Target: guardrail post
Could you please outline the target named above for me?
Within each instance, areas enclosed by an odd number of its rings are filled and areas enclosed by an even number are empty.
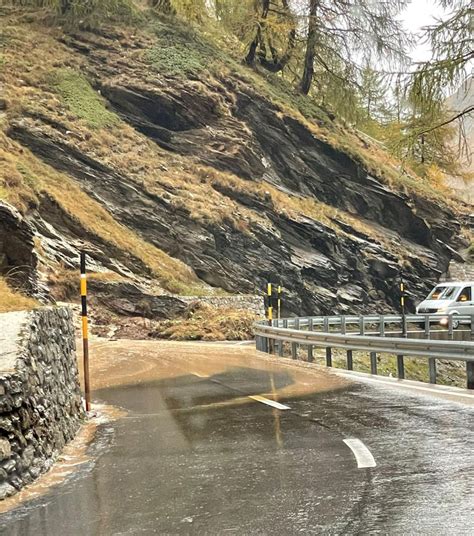
[[[430,339],[430,316],[428,315],[425,316],[424,329],[424,335],[426,339]]]
[[[449,340],[453,340],[453,317],[454,316],[450,315],[448,317],[448,338]]]
[[[329,319],[326,315],[326,317],[324,317],[323,326],[323,331],[325,332],[329,332]]]
[[[376,375],[377,373],[377,356],[376,352],[372,352],[374,351],[370,352],[370,360],[371,374]]]
[[[429,376],[429,382],[432,384],[436,384],[437,382],[436,360],[435,358],[428,358]]]
[[[294,342],[292,342],[291,345],[291,355],[292,359],[297,359],[297,356],[298,344]],[[299,318],[295,318],[294,323],[294,329],[297,330],[299,329]]]
[[[402,335],[404,338],[408,338],[408,332],[407,319],[405,313],[402,316]]]
[[[474,315],[471,315],[471,341],[474,340]]]
[[[284,346],[285,342],[282,340],[280,341],[279,352],[279,356],[282,357],[284,356]],[[282,323],[282,327],[285,329],[289,328],[288,327],[288,319],[283,319]]]
[[[397,365],[398,377],[399,379],[403,379],[405,378],[404,361],[404,356],[402,355],[397,355]]]
[[[380,337],[385,337],[385,319],[384,315],[380,315],[380,324],[379,329],[380,333]]]
[[[297,359],[297,352],[298,348],[297,347],[297,343],[293,343],[292,341],[291,346],[291,358],[295,360]]]
[[[353,350],[349,349],[351,350],[347,350],[347,370],[353,370]]]
[[[360,335],[364,335],[365,331],[364,317],[361,315],[360,314],[359,323],[359,333]]]
[[[342,334],[346,334],[346,317],[347,316],[343,315],[341,317],[341,326],[340,333]]]
[[[332,349],[329,347],[327,347],[326,350],[326,366],[331,367],[332,367]]]
[[[268,340],[266,336],[261,336],[260,341],[260,351],[267,353],[268,349]]]
[[[468,390],[469,389],[474,389],[474,361],[467,361],[466,364],[467,385]]]
[[[313,345],[309,344],[308,347],[308,362],[312,362],[314,361],[313,350]],[[309,331],[313,331],[314,326],[313,323],[313,319],[311,316],[308,320],[308,329]]]

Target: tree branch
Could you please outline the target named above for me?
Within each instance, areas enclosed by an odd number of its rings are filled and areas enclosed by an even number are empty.
[[[474,112],[474,104],[466,108],[454,116],[447,120],[434,126],[414,134],[412,135],[417,137],[433,131],[437,129],[447,125],[464,116],[470,113]]]

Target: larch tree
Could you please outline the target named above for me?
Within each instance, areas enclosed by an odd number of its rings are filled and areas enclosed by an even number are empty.
[[[472,0],[438,0],[438,4],[448,10],[447,16],[433,25],[426,28],[424,38],[431,43],[432,56],[430,60],[419,65],[409,81],[408,90],[412,104],[426,113],[442,115],[442,111],[448,92],[457,89],[469,74],[469,69],[474,59],[474,41],[473,37],[474,23],[474,11]],[[427,125],[419,132],[419,136],[429,132],[434,128],[441,128],[452,122],[460,120],[465,116],[474,114],[474,104],[467,102],[463,110],[457,112],[450,117],[438,118],[438,122]]]
[[[407,60],[406,50],[409,40],[396,16],[407,6],[407,0],[394,0],[389,2],[382,0],[307,0],[297,2],[297,9],[301,14],[306,37],[306,49],[299,89],[304,94],[308,94],[312,86],[316,65],[325,70],[330,70],[328,59],[336,56],[343,65],[357,65],[368,56],[375,56],[386,65],[395,60],[403,62]],[[348,80],[348,84],[354,81]]]

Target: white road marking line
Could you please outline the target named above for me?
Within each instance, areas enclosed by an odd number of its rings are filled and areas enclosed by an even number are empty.
[[[248,398],[262,403],[281,410],[287,410],[291,409],[290,407],[282,404],[278,402],[271,400],[259,395],[254,395],[256,396],[249,396]]]
[[[396,378],[391,381],[384,380],[377,377],[370,377],[364,373],[359,373],[353,374],[347,371],[337,371],[337,374],[346,375],[358,378],[362,380],[369,381],[382,384],[389,385],[395,388],[399,387],[430,392],[440,395],[461,397],[473,400],[474,398],[474,394],[466,393],[460,393],[450,390],[454,388],[443,389],[444,386],[439,386],[439,388],[433,388],[416,385],[412,385]]]
[[[247,397],[251,399],[257,401],[275,408],[281,410],[287,410],[292,409],[288,406],[284,405],[280,403],[264,397],[260,395],[255,395],[253,396],[249,396]],[[209,376],[201,374],[196,372],[192,372],[192,374],[200,378],[209,378]]]
[[[345,439],[343,441],[352,451],[355,457],[357,462],[358,468],[367,468],[376,466],[375,460],[370,451],[363,442],[355,438]]]

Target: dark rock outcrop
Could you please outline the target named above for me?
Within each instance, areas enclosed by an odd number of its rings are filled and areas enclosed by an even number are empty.
[[[0,274],[6,277],[17,286],[33,294],[37,293],[37,275],[36,271],[37,261],[37,257],[35,252],[34,235],[34,229],[20,214],[16,209],[7,203],[0,201]]]
[[[175,297],[164,295],[158,296],[149,294],[145,292],[137,285],[126,282],[107,282],[92,280],[88,284],[93,303],[96,302],[116,314],[131,317],[141,317],[158,320],[161,319],[173,319],[183,314],[187,308],[187,304]]]

